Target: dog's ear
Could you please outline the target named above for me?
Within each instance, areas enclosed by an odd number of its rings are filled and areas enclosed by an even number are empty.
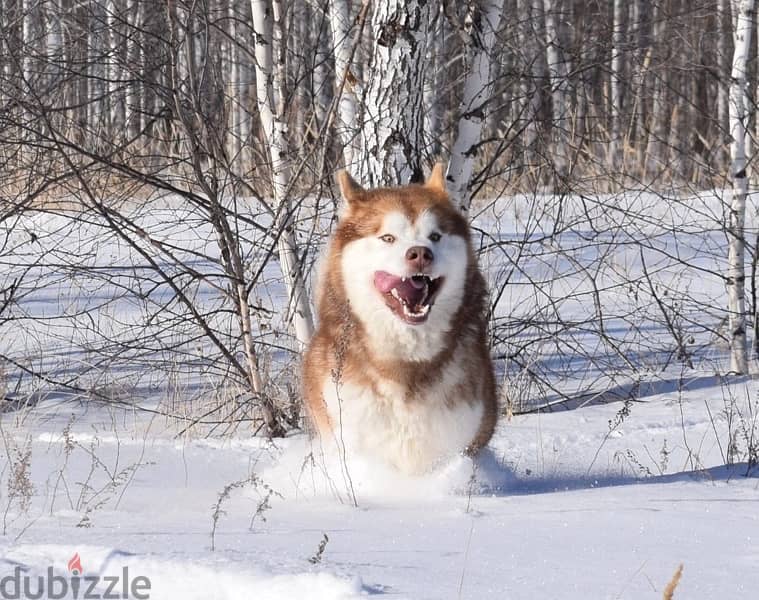
[[[360,200],[364,196],[365,191],[352,177],[347,170],[342,170],[338,172],[336,177],[338,182],[341,193],[346,202],[350,204]]]
[[[434,166],[429,176],[424,185],[427,188],[434,191],[446,193],[445,172],[445,165],[441,162],[437,162]]]

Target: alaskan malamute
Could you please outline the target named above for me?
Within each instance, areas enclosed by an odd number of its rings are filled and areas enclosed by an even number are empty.
[[[466,219],[454,208],[446,192],[442,165],[437,165],[426,183],[395,188],[364,189],[344,170],[337,178],[346,203],[322,266],[318,291],[318,329],[305,355],[303,380],[305,401],[322,443],[336,444],[340,452],[382,461],[405,473],[422,473],[462,451],[473,456],[490,440],[496,423],[497,405],[493,370],[486,339],[486,285],[475,258]]]

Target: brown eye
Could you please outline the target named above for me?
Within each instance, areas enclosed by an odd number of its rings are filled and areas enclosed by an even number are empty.
[[[384,242],[391,244],[395,242],[395,238],[393,235],[389,234],[385,234],[385,235],[380,236],[379,240],[380,239]]]
[[[430,234],[429,239],[433,242],[438,242],[441,238],[441,234],[436,232]]]

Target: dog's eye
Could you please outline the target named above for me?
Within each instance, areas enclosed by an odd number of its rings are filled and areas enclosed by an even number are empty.
[[[438,242],[441,238],[441,234],[436,232],[433,232],[433,233],[429,235],[429,239],[433,242]]]
[[[393,235],[389,234],[385,234],[379,237],[382,241],[390,244],[394,243],[396,238]]]

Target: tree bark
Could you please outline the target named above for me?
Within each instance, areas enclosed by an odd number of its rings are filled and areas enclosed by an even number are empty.
[[[730,129],[729,120],[729,82],[727,75],[731,70],[731,60],[729,48],[729,38],[732,28],[727,24],[732,23],[730,5],[730,0],[719,0],[719,5],[717,17],[718,26],[717,45],[717,51],[721,77],[717,83],[717,130],[720,141],[726,139]],[[718,168],[725,168],[730,153],[724,151],[724,144],[719,144],[718,159]]]
[[[344,165],[349,171],[355,169],[360,153],[357,92],[359,87],[358,77],[351,65],[351,33],[352,25],[350,0],[329,0],[329,17],[335,65],[335,93],[339,94],[338,103],[338,117],[336,121],[335,129],[342,146]],[[345,85],[339,88],[344,80]]]
[[[561,10],[562,0],[543,0],[546,42],[546,56],[551,86],[552,108],[552,121],[553,139],[555,146],[555,170],[559,178],[563,179],[567,174],[569,157],[567,144],[569,111],[568,74],[569,69],[564,55],[560,32],[559,10]]]
[[[612,54],[611,61],[610,92],[611,132],[610,158],[612,170],[616,172],[621,166],[622,146],[623,142],[621,112],[622,100],[622,84],[623,54],[622,47],[624,38],[623,23],[623,11],[625,7],[622,0],[614,0],[613,10]]]
[[[271,164],[272,188],[275,207],[275,231],[278,236],[278,254],[288,296],[288,317],[292,322],[298,344],[304,349],[314,332],[313,320],[292,218],[293,209],[288,195],[291,175],[285,111],[286,106],[285,69],[283,46],[283,8],[281,0],[274,0],[271,4],[266,0],[251,0],[251,6],[256,39],[255,47],[257,104],[263,130],[269,150]]]
[[[469,60],[464,85],[462,102],[460,106],[457,133],[453,146],[446,176],[449,194],[454,202],[463,213],[468,212],[471,202],[471,178],[480,141],[482,126],[485,119],[486,104],[491,98],[493,83],[491,79],[491,53],[502,12],[503,0],[481,0],[480,4],[472,4],[465,22],[470,29],[467,34]]]
[[[735,16],[734,51],[732,64],[729,108],[731,141],[730,149],[733,190],[728,219],[728,236],[729,240],[727,284],[729,319],[730,371],[736,374],[746,374],[748,370],[748,359],[745,317],[745,217],[748,188],[746,145],[748,113],[748,89],[747,70],[754,16],[754,0],[733,0],[733,12]]]
[[[405,184],[423,179],[423,90],[426,67],[426,44],[429,25],[430,3],[425,0],[389,0],[374,4],[371,24],[374,38],[366,77],[361,134],[361,153],[358,159],[360,181],[370,186]]]
[[[137,137],[142,129],[142,89],[140,81],[142,75],[141,68],[143,58],[141,41],[143,24],[141,3],[137,0],[128,0],[130,4],[128,11],[128,25],[130,34],[127,38],[127,63],[130,71],[127,75],[132,80],[128,84],[128,93],[126,101],[126,120],[130,136]]]

